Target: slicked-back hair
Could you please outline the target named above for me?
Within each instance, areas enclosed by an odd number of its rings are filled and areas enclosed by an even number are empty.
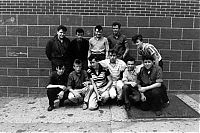
[[[112,54],[116,54],[117,56],[118,52],[118,51],[114,49],[111,49],[107,52],[110,54],[111,53]]]
[[[75,59],[73,64],[76,65],[74,64],[81,65],[82,65],[82,61],[78,59]]]
[[[101,25],[97,25],[96,27],[95,25],[95,32],[96,30],[97,29],[99,30],[97,31],[103,30],[103,27]]]
[[[112,27],[118,25],[119,29],[121,28],[121,24],[118,22],[113,22]]]
[[[94,58],[96,60],[94,61],[98,61],[96,62],[100,61],[97,56],[98,55],[92,54],[88,57],[89,62],[90,60],[91,62]]]
[[[126,62],[130,61],[134,61],[134,65],[135,63],[135,58],[130,56],[131,57],[128,57]]]
[[[143,62],[145,60],[149,60],[154,61],[155,60],[153,56],[149,55],[143,55],[142,58]]]
[[[77,28],[76,30],[76,34],[79,33],[83,33],[84,35],[84,30],[81,28]]]
[[[139,35],[136,35],[132,37],[132,40],[135,44],[137,41],[138,40],[143,41],[143,38],[141,34],[137,34]]]
[[[61,30],[62,29],[65,33],[67,30],[67,29],[64,25],[60,25],[57,27],[57,31]]]

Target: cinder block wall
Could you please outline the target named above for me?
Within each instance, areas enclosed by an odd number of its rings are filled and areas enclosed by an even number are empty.
[[[68,38],[73,39],[76,27],[82,27],[85,31],[85,35],[88,39],[93,36],[93,27],[98,24],[103,25],[105,36],[111,33],[111,23],[118,20],[122,25],[122,31],[128,37],[132,55],[140,62],[141,57],[137,54],[135,46],[131,45],[131,37],[137,33],[143,34],[145,41],[154,44],[158,49],[162,55],[164,62],[164,79],[169,91],[176,92],[200,92],[200,20],[200,4],[199,0],[1,0],[0,3],[0,96],[38,96],[45,95],[46,92],[45,87],[48,81],[48,77],[50,73],[50,63],[47,59],[44,52],[47,40],[54,36],[56,32],[56,27],[61,24],[66,25],[68,29],[67,34]]]

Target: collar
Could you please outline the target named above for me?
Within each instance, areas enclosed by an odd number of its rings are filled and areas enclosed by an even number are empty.
[[[117,58],[115,63],[111,63],[109,59],[109,64],[118,64],[119,60]]]
[[[114,35],[113,33],[113,38],[118,39],[121,35],[121,33],[119,31],[117,35]]]
[[[103,37],[102,35],[101,38],[96,38],[98,37],[94,36],[94,39],[98,41],[102,39]]]

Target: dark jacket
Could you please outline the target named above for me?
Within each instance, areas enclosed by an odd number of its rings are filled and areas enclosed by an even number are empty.
[[[78,41],[76,37],[75,39],[71,41],[72,53],[74,59],[87,60],[89,47],[89,41],[83,38],[82,37],[81,41]]]
[[[61,43],[58,39],[57,34],[55,37],[48,41],[48,42],[46,46],[46,52],[45,50],[47,58],[51,61],[53,59],[71,60],[72,56],[72,53],[70,45],[70,41],[69,39],[65,37],[64,39],[63,37],[63,43]]]

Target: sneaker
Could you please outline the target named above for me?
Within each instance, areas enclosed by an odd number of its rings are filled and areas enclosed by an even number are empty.
[[[52,111],[54,108],[54,106],[49,106],[47,110],[48,111]]]
[[[88,108],[87,103],[83,103],[82,108],[84,110],[86,110]]]
[[[170,102],[169,101],[163,104],[163,108],[165,108],[169,106]]]
[[[162,115],[162,112],[160,111],[155,111],[156,116],[158,116]]]

